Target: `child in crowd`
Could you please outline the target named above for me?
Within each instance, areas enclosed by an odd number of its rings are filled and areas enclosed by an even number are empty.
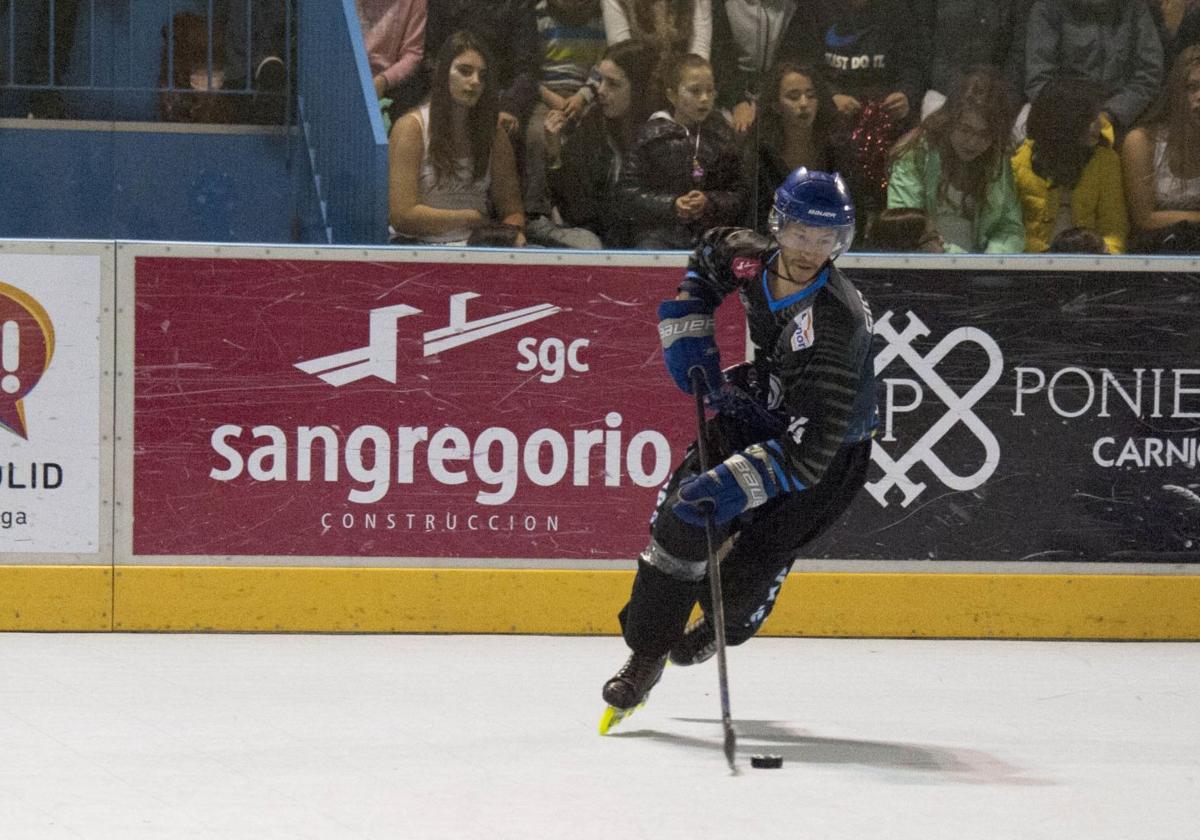
[[[1009,158],[1009,138],[1014,112],[1005,79],[992,69],[971,73],[943,107],[923,121],[919,128],[903,139],[894,152],[887,197],[887,207],[915,207],[925,209],[946,241],[946,252],[1020,253],[1025,247],[1024,225]]]
[[[633,224],[619,213],[616,203],[616,190],[633,147],[636,133],[654,111],[653,74],[658,54],[656,48],[647,42],[634,39],[612,45],[605,52],[598,66],[599,81],[594,104],[577,124],[570,126],[566,109],[548,112],[545,125],[548,181],[553,201],[566,224],[586,228],[598,236],[606,248],[630,248],[634,238]]]
[[[595,88],[589,78],[606,47],[605,34],[600,14],[600,0],[538,0],[535,10],[543,57],[539,99],[528,118],[525,134],[524,198],[527,215],[526,233],[531,242],[552,247],[599,248],[601,244],[595,233],[589,230],[558,225],[552,218],[552,206],[547,184],[546,120],[550,113],[561,113],[568,122],[577,121],[594,98]]]
[[[868,231],[868,247],[872,250],[890,252],[908,252],[941,253],[945,251],[944,242],[933,221],[925,211],[919,208],[885,208],[872,222]]]
[[[397,121],[389,139],[389,213],[395,241],[465,245],[475,229],[496,221],[519,228],[514,244],[523,245],[524,214],[513,152],[506,133],[498,126],[496,93],[487,74],[491,59],[481,39],[468,31],[458,31],[446,40],[437,56],[429,99]],[[488,207],[495,206],[497,218],[492,220]]]
[[[708,60],[690,53],[672,60],[665,74],[665,92],[670,109],[654,113],[640,131],[619,189],[619,206],[638,228],[635,247],[654,249],[692,249],[703,232],[712,227],[737,224],[742,219],[742,196],[739,154],[729,122],[715,109],[715,82]]]
[[[1029,113],[1027,125],[1028,136],[1012,160],[1014,178],[1022,206],[1026,235],[1026,251],[1033,253],[1045,252],[1058,232],[1078,226],[1100,234],[1109,253],[1124,253],[1129,228],[1119,158],[1103,134],[1103,91],[1088,79],[1067,77],[1051,80],[1042,88]]]
[[[744,172],[749,192],[747,226],[765,234],[776,188],[791,172],[802,166],[814,171],[832,171],[836,169],[832,136],[837,113],[821,68],[788,60],[777,62],[768,75],[761,95],[762,115],[745,148]]]
[[[1138,232],[1133,250],[1143,253],[1166,251],[1200,253],[1200,44],[1183,49],[1173,66],[1158,102],[1143,124],[1129,134],[1121,151],[1128,199],[1133,223]]]

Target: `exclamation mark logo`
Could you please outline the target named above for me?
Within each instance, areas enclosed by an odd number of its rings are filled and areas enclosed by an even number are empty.
[[[36,299],[22,290],[0,281],[0,428],[7,429],[22,438],[28,437],[23,399],[36,387],[48,367],[54,352],[54,329],[47,312]]]
[[[6,374],[0,379],[0,390],[9,395],[16,393],[20,387],[20,378],[14,373],[20,369],[20,325],[15,320],[9,320],[4,322],[0,332],[0,366]]]

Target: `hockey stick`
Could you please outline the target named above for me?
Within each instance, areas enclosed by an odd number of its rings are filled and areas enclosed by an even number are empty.
[[[724,753],[730,770],[736,774],[737,768],[735,763],[736,737],[731,718],[726,659],[726,641],[723,598],[720,574],[720,559],[716,550],[713,515],[708,511],[705,525],[708,554],[708,572],[712,605],[711,619],[714,625],[724,741]],[[710,467],[705,436],[705,409],[704,400],[706,384],[703,372],[697,368],[693,368],[690,373],[695,399],[697,422],[697,443],[702,471],[707,471]]]

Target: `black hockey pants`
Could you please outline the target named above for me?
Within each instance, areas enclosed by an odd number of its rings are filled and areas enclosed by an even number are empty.
[[[773,608],[778,591],[801,549],[840,519],[865,481],[872,443],[867,441],[842,447],[828,468],[822,481],[805,491],[782,495],[743,516],[716,527],[716,539],[722,553],[721,566],[727,642],[731,645],[743,644],[757,632]],[[705,530],[680,521],[672,511],[680,481],[699,472],[699,456],[694,446],[669,481],[651,524],[652,542],[641,558],[629,601],[619,615],[625,641],[632,650],[647,655],[664,655],[682,635],[691,611],[698,600],[707,612],[711,604],[709,583],[705,571],[708,556]]]

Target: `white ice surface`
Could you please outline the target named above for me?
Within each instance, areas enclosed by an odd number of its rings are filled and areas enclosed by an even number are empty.
[[[951,840],[1192,840],[1200,837],[1200,644],[1177,644],[757,639],[730,652],[731,703],[739,739],[740,776],[729,775],[722,756],[715,665],[669,669],[647,705],[606,739],[597,735],[600,684],[625,658],[618,638],[431,636],[114,635],[0,634],[0,839],[135,838],[390,838],[443,840],[841,838]],[[784,755],[782,770],[750,770],[748,756],[761,751]]]

